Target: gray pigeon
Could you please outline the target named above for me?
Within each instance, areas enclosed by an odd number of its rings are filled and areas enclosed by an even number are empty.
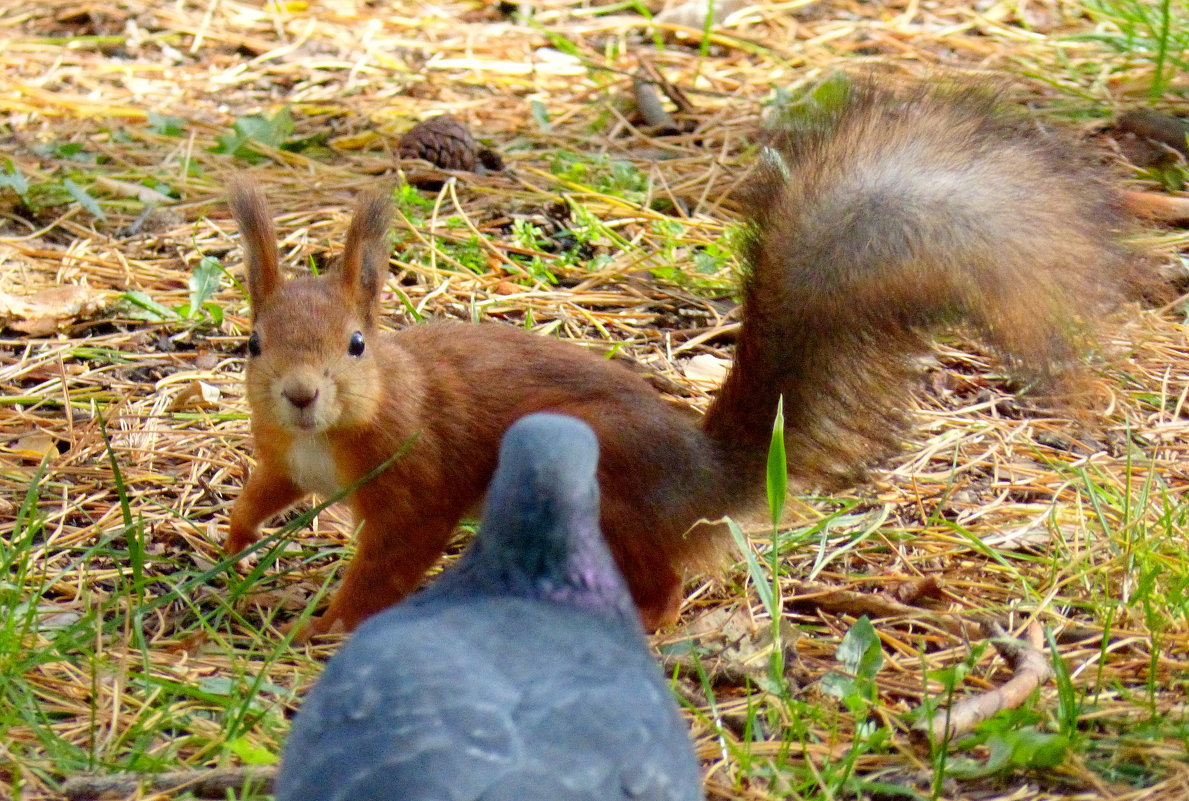
[[[459,564],[424,591],[368,620],[333,658],[296,717],[275,786],[277,801],[700,801],[703,797],[700,773],[686,727],[649,649],[625,584],[604,543],[598,526],[597,439],[583,422],[554,414],[534,414],[515,423],[503,438],[497,471],[488,492],[481,531]]]

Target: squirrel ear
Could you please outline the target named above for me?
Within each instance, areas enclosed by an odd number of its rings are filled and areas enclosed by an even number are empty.
[[[388,234],[392,211],[391,202],[387,192],[370,192],[359,200],[347,234],[340,274],[340,280],[348,293],[357,295],[361,305],[370,309],[378,297],[386,276],[389,251]]]
[[[248,274],[248,285],[253,318],[271,295],[282,285],[276,238],[270,209],[262,194],[245,177],[237,176],[228,183],[229,207],[241,233],[241,242]]]

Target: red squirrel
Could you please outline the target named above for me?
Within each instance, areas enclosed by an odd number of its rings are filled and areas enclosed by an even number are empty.
[[[477,506],[494,471],[501,437],[518,418],[541,410],[571,415],[591,426],[600,444],[601,527],[647,627],[660,627],[677,617],[685,571],[717,563],[728,541],[719,526],[697,525],[741,510],[763,497],[764,471],[778,399],[783,398],[788,471],[802,485],[846,478],[902,442],[914,357],[927,347],[931,330],[954,321],[967,321],[1016,369],[1037,382],[1054,378],[1078,356],[1078,324],[1104,305],[1122,254],[1115,240],[1124,220],[1118,192],[1094,165],[1026,119],[999,111],[995,97],[974,89],[921,89],[900,96],[860,83],[837,108],[769,132],[767,153],[751,180],[745,204],[750,225],[742,287],[742,317],[733,366],[705,416],[666,401],[635,371],[576,346],[497,323],[428,322],[387,334],[378,330],[379,298],[387,273],[390,202],[380,194],[363,197],[349,226],[341,266],[318,277],[282,278],[271,215],[261,193],[242,178],[230,184],[230,204],[243,238],[252,308],[247,381],[257,464],[231,513],[227,553],[237,553],[257,539],[260,524],[310,493],[327,494],[351,484],[412,441],[410,450],[347,498],[360,529],[357,552],[324,614],[310,623],[303,636],[356,625],[416,589],[465,513]]]

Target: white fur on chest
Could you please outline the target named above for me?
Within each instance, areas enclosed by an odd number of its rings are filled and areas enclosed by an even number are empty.
[[[290,479],[303,490],[325,497],[337,492],[340,486],[329,442],[324,436],[311,436],[294,438],[287,452],[287,459]]]

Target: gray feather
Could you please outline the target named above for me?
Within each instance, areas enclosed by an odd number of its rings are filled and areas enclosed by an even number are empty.
[[[457,567],[421,594],[370,619],[332,660],[295,720],[277,782],[277,801],[695,801],[703,798],[699,768],[686,729],[631,608],[630,597],[598,532],[597,441],[584,423],[554,415],[531,415],[509,429],[489,494],[481,533]]]

